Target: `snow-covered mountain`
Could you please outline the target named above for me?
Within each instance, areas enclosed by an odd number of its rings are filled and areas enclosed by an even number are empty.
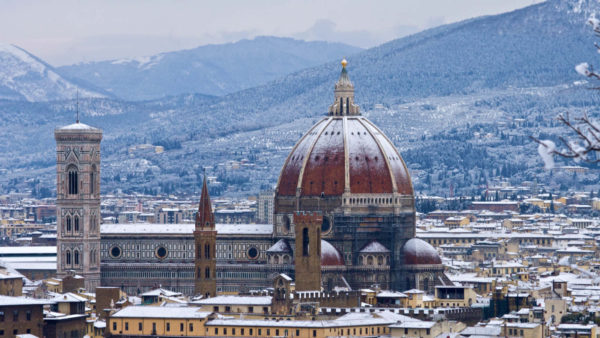
[[[338,43],[316,42],[308,42],[289,38],[267,37],[258,37],[251,40],[243,40],[233,43],[203,46],[193,49],[170,52],[144,57],[97,62],[90,62],[60,67],[59,70],[71,77],[82,79],[108,91],[121,98],[129,100],[141,100],[161,98],[165,96],[192,93],[199,93],[211,95],[223,95],[263,84],[299,70],[312,67],[360,52],[360,48]]]
[[[75,98],[79,90],[79,97],[106,97],[106,95],[88,88],[88,87],[74,81],[68,80],[62,76],[52,67],[23,49],[13,45],[0,43],[0,99],[19,100],[24,100],[32,102],[62,100]]]
[[[600,65],[600,58],[593,44],[598,39],[586,23],[590,15],[600,12],[598,1],[551,0],[505,14],[477,18],[435,28],[349,56],[348,70],[356,89],[356,101],[367,115],[382,127],[403,153],[415,181],[422,174],[430,175],[430,184],[415,184],[418,188],[454,186],[455,192],[465,191],[474,181],[482,185],[500,169],[512,178],[535,178],[542,170],[542,165],[528,137],[533,134],[557,135],[560,131],[554,118],[560,112],[588,112],[593,116],[600,116],[600,94],[585,88],[593,85],[576,73],[574,67],[581,62]],[[235,173],[218,173],[231,190],[249,192],[274,183],[287,151],[311,125],[324,115],[333,98],[333,86],[340,72],[339,60],[299,71],[262,85],[222,96],[181,95],[147,102],[126,102],[104,99],[87,99],[81,104],[84,122],[104,129],[103,152],[103,182],[105,187],[129,189],[163,186],[163,191],[189,190],[199,186],[202,166],[216,166],[229,160],[251,160],[252,164]],[[6,155],[0,158],[0,170],[5,169],[12,174],[0,178],[0,185],[14,176],[24,180],[36,169],[53,186],[52,172],[54,164],[52,131],[54,127],[70,123],[74,108],[73,102],[45,104],[0,102],[0,151]],[[132,159],[127,152],[128,147],[142,143],[170,144],[170,148],[160,155],[143,157],[144,166],[140,166],[140,158]],[[153,68],[151,59],[144,63],[132,61],[132,65]],[[23,124],[28,126],[27,132],[17,132]],[[472,171],[476,177],[457,176]],[[487,135],[483,138],[475,139],[473,134]],[[30,134],[39,135],[34,141]]]

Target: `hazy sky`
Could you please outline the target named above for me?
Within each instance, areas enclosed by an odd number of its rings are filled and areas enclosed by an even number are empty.
[[[322,40],[342,42],[363,47],[369,47],[428,28],[477,16],[505,12],[540,2],[540,0],[339,0],[332,1],[238,0],[193,1],[189,0],[154,0],[54,1],[0,0],[0,43],[11,43],[22,47],[55,66],[80,62],[149,55],[161,52],[195,47],[203,44],[231,42],[260,35],[286,36],[312,40]]]

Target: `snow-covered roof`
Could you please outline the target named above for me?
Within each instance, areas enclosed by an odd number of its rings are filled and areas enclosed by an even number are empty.
[[[202,312],[196,307],[168,307],[146,306],[129,306],[112,315],[113,318],[205,318],[209,316],[211,312]]]
[[[487,326],[480,326],[468,327],[464,329],[464,330],[460,332],[462,335],[467,336],[473,337],[474,336],[491,337],[495,337],[500,335],[501,333],[501,327],[499,326],[495,326],[489,325]]]
[[[78,122],[71,124],[57,129],[57,130],[62,131],[68,131],[66,130],[73,131],[100,131],[100,129]]]
[[[13,256],[33,254],[36,255],[41,254],[56,255],[57,250],[57,246],[27,246],[9,247],[3,246],[5,247],[0,247],[0,256]]]
[[[380,253],[391,252],[387,248],[377,241],[373,241],[369,243],[361,250],[359,251],[362,253]]]
[[[406,322],[390,325],[391,328],[399,328],[418,329],[429,329],[435,326],[436,322],[430,321],[406,321]]]
[[[106,323],[105,321],[101,321],[99,320],[94,322],[94,327],[97,328],[102,329],[106,327]]]
[[[280,276],[286,280],[288,281],[292,281],[293,279],[286,274],[282,273],[278,275]]]
[[[69,292],[55,297],[51,300],[58,303],[73,302],[85,302],[88,300],[85,298],[77,295]]]
[[[266,251],[269,252],[290,252],[292,251],[286,239],[281,239],[277,242]]]
[[[376,294],[376,297],[379,298],[405,298],[409,297],[404,293],[395,291],[386,290],[384,290]]]
[[[38,305],[53,304],[54,302],[50,300],[34,299],[23,297],[15,297],[0,295],[0,306],[5,306],[28,305]]]
[[[163,296],[170,297],[183,295],[181,293],[168,290],[160,288],[143,293],[141,296],[151,297],[152,296]]]
[[[195,224],[191,223],[161,224],[155,223],[125,223],[121,224],[101,224],[101,234],[157,234],[192,235],[195,228]],[[221,224],[217,223],[215,227],[218,235],[244,234],[255,235],[271,235],[273,230],[273,225],[269,224]]]
[[[18,266],[18,270],[22,271],[27,270],[50,270],[48,271],[56,270],[57,268],[56,262],[40,262],[38,263],[34,262],[20,262],[18,263],[14,264]]]

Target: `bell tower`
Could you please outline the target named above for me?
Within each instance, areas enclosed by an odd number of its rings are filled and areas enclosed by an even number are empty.
[[[196,252],[195,253],[195,294],[207,297],[212,297],[216,296],[216,240],[217,232],[215,226],[214,217],[207,187],[206,174],[204,178],[201,197],[195,223],[194,239]]]
[[[85,288],[90,292],[95,292],[95,288],[100,284],[100,145],[102,138],[102,130],[80,123],[78,119],[76,123],[55,130],[55,137],[57,148],[57,248],[57,277],[62,278],[71,273],[83,276],[85,280]]]
[[[309,213],[299,212],[294,213],[295,233],[295,251],[294,255],[295,267],[295,287],[296,291],[321,291],[321,225],[324,218],[320,212]]]

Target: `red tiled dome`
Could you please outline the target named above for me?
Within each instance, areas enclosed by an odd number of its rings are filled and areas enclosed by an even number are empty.
[[[303,136],[290,153],[282,169],[278,183],[278,195],[283,196],[296,196],[296,190],[300,188],[300,196],[341,196],[347,185],[351,193],[372,193],[376,194],[387,193],[413,194],[412,184],[405,164],[397,150],[388,138],[371,122],[359,115],[354,116],[332,116],[325,118],[312,127],[307,134]]]
[[[343,256],[334,246],[325,240],[321,240],[321,266],[341,266],[345,265]]]
[[[404,261],[404,265],[420,265],[437,264],[441,264],[442,262],[435,248],[428,243],[420,239],[416,238],[412,238],[406,242],[403,249]]]

